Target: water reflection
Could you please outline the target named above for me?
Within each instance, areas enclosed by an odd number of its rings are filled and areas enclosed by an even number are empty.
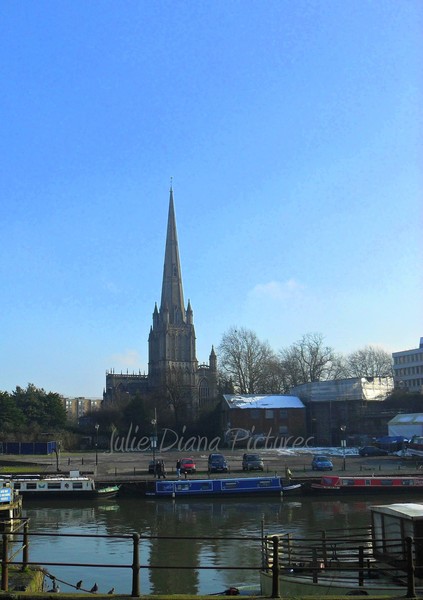
[[[351,530],[368,525],[370,520],[369,505],[400,501],[392,497],[386,502],[375,499],[349,498],[334,500],[301,497],[290,500],[258,499],[192,500],[194,501],[162,499],[154,501],[136,497],[126,497],[102,504],[78,502],[76,506],[56,502],[25,503],[24,514],[30,517],[30,531],[66,533],[129,534],[137,532],[148,539],[141,539],[140,558],[142,567],[141,594],[164,594],[168,593],[211,594],[219,592],[235,584],[258,584],[258,571],[260,564],[260,542],[252,539],[260,537],[262,530],[268,534],[286,532],[305,537],[318,530],[329,529]],[[132,540],[61,538],[31,538],[31,560],[99,563],[132,564]],[[54,574],[69,582],[90,578],[97,581],[101,592],[105,592],[113,586],[118,593],[130,594],[131,590],[131,569],[102,569],[92,574],[77,567],[50,567]],[[219,568],[226,565],[257,566],[253,571],[227,571]],[[217,540],[211,537],[245,536],[250,538],[248,543],[232,540]],[[202,539],[194,540],[181,539],[176,543],[165,538],[170,536],[183,537],[194,536]],[[197,570],[198,565],[214,567],[210,570]],[[62,586],[62,592],[70,589]]]

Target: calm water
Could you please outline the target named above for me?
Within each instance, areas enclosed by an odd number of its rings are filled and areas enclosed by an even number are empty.
[[[134,497],[126,497],[101,503],[80,503],[72,507],[70,502],[24,501],[25,515],[30,518],[30,531],[51,533],[130,534],[134,532],[150,536],[245,536],[260,537],[262,528],[267,533],[291,532],[305,536],[318,530],[335,528],[350,529],[369,525],[369,506],[407,500],[390,497],[383,501],[379,498],[353,498],[331,501],[324,499],[297,497],[291,499],[199,500],[188,501],[161,499],[157,501]],[[233,585],[258,585],[258,571],[226,571],[219,568],[226,565],[247,566],[260,565],[260,542],[244,542],[232,540],[181,540],[176,543],[168,540],[141,540],[140,561],[143,566],[194,566],[193,569],[142,569],[141,594],[160,594],[171,593],[208,594],[219,593]],[[32,537],[29,560],[39,562],[61,562],[128,564],[132,562],[132,540],[73,538],[44,538]],[[84,588],[89,590],[96,581],[103,594],[113,587],[116,593],[131,594],[131,569],[67,567],[52,566],[47,569],[58,578],[74,584],[82,579]],[[71,588],[60,582],[60,591],[71,592]],[[195,569],[199,564],[212,567],[209,571]],[[423,500],[414,496],[412,501]]]

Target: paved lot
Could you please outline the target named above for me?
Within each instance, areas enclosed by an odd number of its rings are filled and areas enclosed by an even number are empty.
[[[114,452],[99,450],[96,457],[96,452],[74,453],[63,453],[58,457],[54,454],[47,456],[33,456],[1,455],[0,460],[0,466],[3,472],[8,470],[13,471],[13,464],[26,463],[32,467],[36,466],[41,472],[55,472],[58,466],[61,471],[78,470],[92,473],[99,478],[117,476],[153,478],[148,473],[148,465],[152,458],[152,452]],[[369,473],[382,474],[409,473],[413,474],[420,471],[416,466],[414,459],[394,456],[367,458],[356,456],[345,456],[345,472],[351,474]],[[277,473],[283,477],[287,467],[292,471],[293,478],[316,477],[320,474],[311,470],[311,462],[312,454],[286,455],[281,454],[274,450],[258,450],[264,460],[266,473],[272,474]],[[169,451],[161,453],[156,453],[154,457],[163,459],[169,476],[175,473],[176,462],[178,458],[193,457],[196,463],[198,475],[207,474],[207,460],[208,452],[187,452]],[[243,473],[241,465],[244,449],[229,450],[222,450],[228,461],[232,475]],[[334,473],[344,472],[344,458],[340,456],[331,456],[334,467]]]

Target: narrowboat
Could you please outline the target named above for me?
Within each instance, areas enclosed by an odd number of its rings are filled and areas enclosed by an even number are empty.
[[[78,498],[99,498],[103,499],[115,497],[118,493],[119,489],[118,485],[105,486],[97,488],[93,478],[86,476],[81,476],[79,471],[72,471],[67,475],[18,475],[0,479],[0,485],[8,484],[13,490],[25,497],[36,498],[54,498],[58,497],[71,499]]]
[[[386,494],[390,492],[397,493],[407,492],[405,493],[423,492],[423,476],[379,476],[375,475],[359,476],[324,475],[319,482],[312,482],[306,489],[308,492],[328,494],[335,493],[335,494],[354,493],[375,493],[382,492]]]
[[[263,477],[246,478],[204,479],[170,480],[159,480],[155,482],[154,490],[147,492],[147,496],[162,497],[169,497],[174,498],[178,497],[201,496],[207,497],[214,496],[250,496],[277,495],[281,496],[283,493],[283,487],[279,477],[268,477]]]
[[[423,593],[423,504],[405,503],[371,507],[371,526],[355,530],[347,535],[340,536],[338,532],[325,531],[308,538],[296,538],[291,534],[263,536],[262,553],[262,568],[260,572],[261,593],[265,596],[304,597],[309,595],[332,596],[359,595],[407,597],[420,597]]]

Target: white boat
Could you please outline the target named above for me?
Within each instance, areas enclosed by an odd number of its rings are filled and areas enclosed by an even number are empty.
[[[260,573],[261,593],[266,596],[303,597],[310,595],[342,595],[405,596],[423,596],[423,505],[407,503],[371,507],[371,527],[358,530],[349,535],[341,537],[333,532],[327,531],[309,538],[296,539],[290,534],[263,537],[263,566]]]
[[[86,476],[81,476],[79,471],[72,471],[67,475],[18,475],[0,479],[0,486],[8,484],[15,491],[25,497],[48,498],[53,498],[57,497],[70,499],[79,498],[100,498],[102,499],[114,497],[118,494],[119,489],[118,485],[105,486],[97,488],[93,478]]]

